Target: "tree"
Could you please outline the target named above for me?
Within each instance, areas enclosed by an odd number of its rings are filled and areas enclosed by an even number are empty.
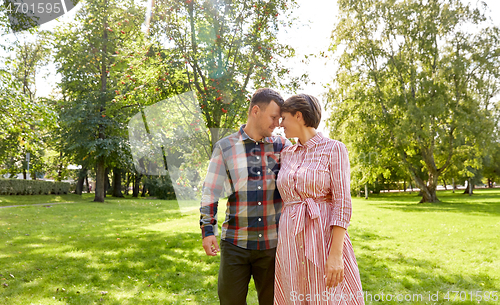
[[[96,0],[85,2],[72,23],[57,30],[54,37],[54,46],[56,50],[55,61],[58,65],[58,71],[63,76],[60,85],[62,92],[62,97],[60,101],[60,122],[67,144],[66,153],[74,156],[78,163],[83,165],[91,160],[95,161],[96,179],[95,201],[103,202],[105,195],[106,167],[120,167],[120,161],[130,157],[126,134],[126,123],[135,104],[126,98],[116,99],[121,83],[125,84],[123,78],[129,68],[122,59],[132,54],[121,54],[123,50],[144,42],[144,36],[140,29],[144,10],[136,6],[133,1]],[[130,78],[127,83],[132,83]]]
[[[261,2],[253,0],[249,1],[195,1],[163,0],[155,2],[151,24],[151,36],[156,42],[155,51],[161,66],[158,78],[165,81],[158,86],[160,91],[169,91],[170,98],[158,106],[156,114],[149,113],[148,120],[156,119],[151,129],[151,142],[164,144],[155,160],[146,160],[150,164],[165,164],[159,155],[163,154],[169,177],[172,179],[176,194],[181,197],[191,197],[193,189],[201,190],[202,183],[201,178],[205,173],[203,169],[211,156],[213,145],[216,141],[237,129],[244,121],[249,100],[253,88],[267,86],[295,91],[306,77],[296,78],[288,77],[289,69],[282,64],[283,60],[294,55],[294,50],[285,44],[278,43],[277,32],[292,23],[293,19],[289,17],[291,9],[296,5],[294,0]],[[157,130],[156,125],[168,126],[169,132]],[[182,114],[175,118],[172,113]],[[161,115],[169,110],[170,115]]]
[[[225,136],[239,125],[245,117],[251,87],[275,86],[296,90],[301,80],[286,78],[290,69],[282,65],[283,59],[294,56],[294,49],[277,41],[277,34],[281,27],[289,25],[293,19],[289,18],[290,11],[295,5],[295,0],[265,2],[254,0],[225,1],[221,0],[209,1],[199,1],[161,0],[156,2],[152,24],[151,34],[164,48],[171,56],[163,62],[165,66],[174,66],[182,71],[185,79],[178,79],[181,83],[175,84],[169,78],[169,84],[178,90],[177,95],[191,90],[197,94],[197,103],[207,127],[205,138],[198,141],[207,145],[204,150],[207,158],[211,156],[212,146],[217,140]],[[286,22],[279,21],[278,16],[282,16]]]
[[[485,165],[483,169],[483,175],[486,179],[486,183],[489,188],[493,187],[493,182],[500,182],[500,144],[495,142],[494,148],[491,154],[486,156],[484,163]]]
[[[49,130],[55,121],[55,115],[47,106],[46,102],[42,99],[36,99],[24,93],[23,83],[18,80],[13,72],[7,71],[0,71],[0,161],[3,168],[2,173],[10,173],[11,176],[23,171],[25,180],[27,167],[26,156],[30,152],[30,161],[31,177],[36,178],[36,174],[45,172],[47,166],[44,157],[47,147],[47,143],[50,138]]]
[[[26,101],[30,106],[41,103],[45,105],[44,101],[36,97],[36,76],[39,68],[47,64],[50,52],[46,45],[47,43],[44,32],[39,32],[35,34],[35,39],[32,43],[25,37],[16,41],[14,45],[15,57],[6,61],[6,65],[10,66],[11,70],[16,82],[20,83],[22,87],[22,94],[26,97]],[[25,113],[23,119],[28,121],[31,132],[22,131],[22,142],[28,143],[28,149],[24,143],[21,147],[21,153],[23,157],[30,156],[30,167],[33,172],[32,179],[36,179],[36,172],[42,172],[46,166],[43,162],[41,157],[46,153],[45,141],[47,138],[47,131],[40,128],[48,127],[47,123],[52,124],[53,120],[50,111],[44,111],[44,105],[40,105],[39,109],[35,112],[33,117],[29,117],[29,113]],[[25,180],[27,177],[26,172],[26,168],[23,168],[23,175]],[[32,135],[30,138],[25,135]]]
[[[329,91],[329,102],[333,110],[331,121],[333,133],[347,143],[354,156],[362,152],[373,152],[381,159],[393,159],[408,172],[422,192],[422,202],[437,202],[436,189],[439,178],[450,165],[453,156],[460,148],[466,152],[468,159],[466,166],[478,169],[486,145],[491,142],[492,123],[490,109],[493,97],[499,89],[499,28],[489,25],[483,12],[457,0],[414,0],[401,2],[392,0],[356,1],[339,0],[340,19],[333,32],[333,51],[340,45],[343,49],[334,87]],[[481,29],[473,33],[466,25],[477,26]]]

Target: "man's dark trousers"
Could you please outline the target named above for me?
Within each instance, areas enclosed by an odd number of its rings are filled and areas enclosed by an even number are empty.
[[[221,257],[218,281],[218,293],[221,305],[242,305],[246,304],[246,300],[250,278],[253,276],[257,292],[260,305],[273,305],[274,290],[275,260],[276,248],[265,250],[251,250],[238,247],[227,241],[221,240]]]

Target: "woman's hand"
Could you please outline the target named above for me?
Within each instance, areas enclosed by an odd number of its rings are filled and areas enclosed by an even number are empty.
[[[335,287],[343,281],[344,277],[344,264],[342,256],[342,253],[335,253],[331,252],[326,262],[325,271],[326,280],[326,284],[327,288]]]

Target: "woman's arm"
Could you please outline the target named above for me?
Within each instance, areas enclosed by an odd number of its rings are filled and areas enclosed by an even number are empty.
[[[342,227],[336,226],[332,226],[332,230],[331,243],[330,253],[327,259],[325,268],[326,282],[326,287],[336,287],[343,280],[344,276],[343,249],[344,239],[346,230]]]
[[[332,230],[330,253],[327,259],[325,268],[326,284],[327,287],[336,287],[344,278],[343,245],[347,227],[349,226],[352,210],[350,191],[350,170],[348,154],[347,150],[344,144],[336,142],[330,157],[330,173],[332,192],[333,213],[330,223]]]

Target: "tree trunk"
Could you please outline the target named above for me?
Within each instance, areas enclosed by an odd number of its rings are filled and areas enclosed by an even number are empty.
[[[368,185],[369,184],[365,183],[365,199],[368,199]]]
[[[474,183],[471,183],[471,180],[473,179],[468,179],[467,182],[467,187],[465,189],[463,194],[469,194],[470,197],[473,193],[474,187],[475,189]]]
[[[141,197],[145,197],[147,190],[147,184],[144,183],[143,186]]]
[[[110,168],[106,168],[105,171],[105,193],[110,195],[112,194],[111,185],[109,177]]]
[[[437,179],[430,184],[431,182],[430,180],[428,185],[423,185],[422,194],[422,198],[420,202],[421,203],[435,203],[440,201],[437,197],[436,191],[437,185]]]
[[[95,196],[94,201],[97,202],[104,202],[105,194],[105,163],[104,156],[99,156],[98,159],[96,169],[96,179]]]
[[[58,182],[62,181],[62,171],[63,165],[62,158],[63,154],[64,153],[60,152],[60,162],[58,171],[58,175],[57,180]]]
[[[134,177],[134,182],[133,195],[131,195],[135,198],[137,198],[139,194],[139,190],[140,182],[142,177],[143,176],[139,174],[135,174]]]
[[[113,192],[112,196],[115,197],[124,197],[121,191],[121,181],[122,183],[121,174],[122,170],[114,166],[113,171]]]
[[[23,169],[23,179],[26,180],[27,180],[27,176],[26,169]]]
[[[90,187],[88,179],[88,175],[86,175],[85,178],[86,185],[87,189],[87,193],[90,193]]]
[[[437,173],[431,173],[433,172],[429,173],[429,178],[427,182],[427,183],[416,175],[413,177],[417,185],[420,189],[420,191],[419,196],[423,196],[419,203],[434,203],[439,202],[436,192],[437,184],[438,180],[437,179]]]
[[[83,187],[85,179],[86,168],[82,168],[79,172],[78,174],[78,178],[76,186],[75,194],[80,195],[82,195]]]
[[[454,179],[455,178],[452,178],[452,184],[453,192],[454,194],[456,189],[456,185]]]
[[[444,176],[442,179],[445,190],[447,190],[447,187],[446,182],[444,178]]]
[[[128,172],[124,175],[126,175],[126,178],[124,180],[125,184],[124,191],[124,195],[127,196],[129,195],[129,191],[128,190],[130,183],[130,173]]]
[[[427,154],[424,154],[424,159],[426,163],[428,172],[428,180],[425,184],[422,179],[417,180],[417,185],[421,181],[421,185],[418,186],[421,188],[422,196],[420,203],[434,203],[439,202],[436,192],[437,187],[438,183],[439,175],[438,171],[435,166],[433,157],[431,153]]]
[[[105,184],[106,172],[105,165],[106,161],[105,156],[100,156],[98,157],[96,169],[96,178],[95,197],[94,201],[99,202],[103,202],[106,195],[106,188]],[[105,17],[103,24],[103,36],[101,68],[101,73],[100,77],[101,83],[101,92],[104,94],[107,88],[107,68],[106,60],[108,36],[107,23],[107,18]],[[105,139],[105,127],[102,123],[98,123],[98,135],[99,139]],[[105,109],[105,101],[101,101],[101,105],[99,111],[99,115],[102,116]],[[107,5],[107,0],[104,3],[105,8]]]
[[[419,203],[434,203],[439,202],[439,199],[437,197],[435,188],[434,190],[432,190],[428,188],[426,189],[428,190],[423,192],[423,197]]]
[[[136,184],[136,175],[134,174],[132,174],[132,191],[134,195]]]
[[[408,167],[410,174],[412,178],[420,189],[420,191],[422,198],[420,203],[432,203],[439,202],[437,197],[436,192],[439,176],[449,164],[449,159],[451,158],[451,154],[450,154],[446,164],[442,167],[438,169],[436,166],[433,154],[434,146],[433,142],[430,147],[421,146],[421,153],[427,169],[428,181],[426,182],[419,176],[418,170],[413,167],[412,164],[407,161],[407,156],[404,151],[402,155],[402,160]]]

